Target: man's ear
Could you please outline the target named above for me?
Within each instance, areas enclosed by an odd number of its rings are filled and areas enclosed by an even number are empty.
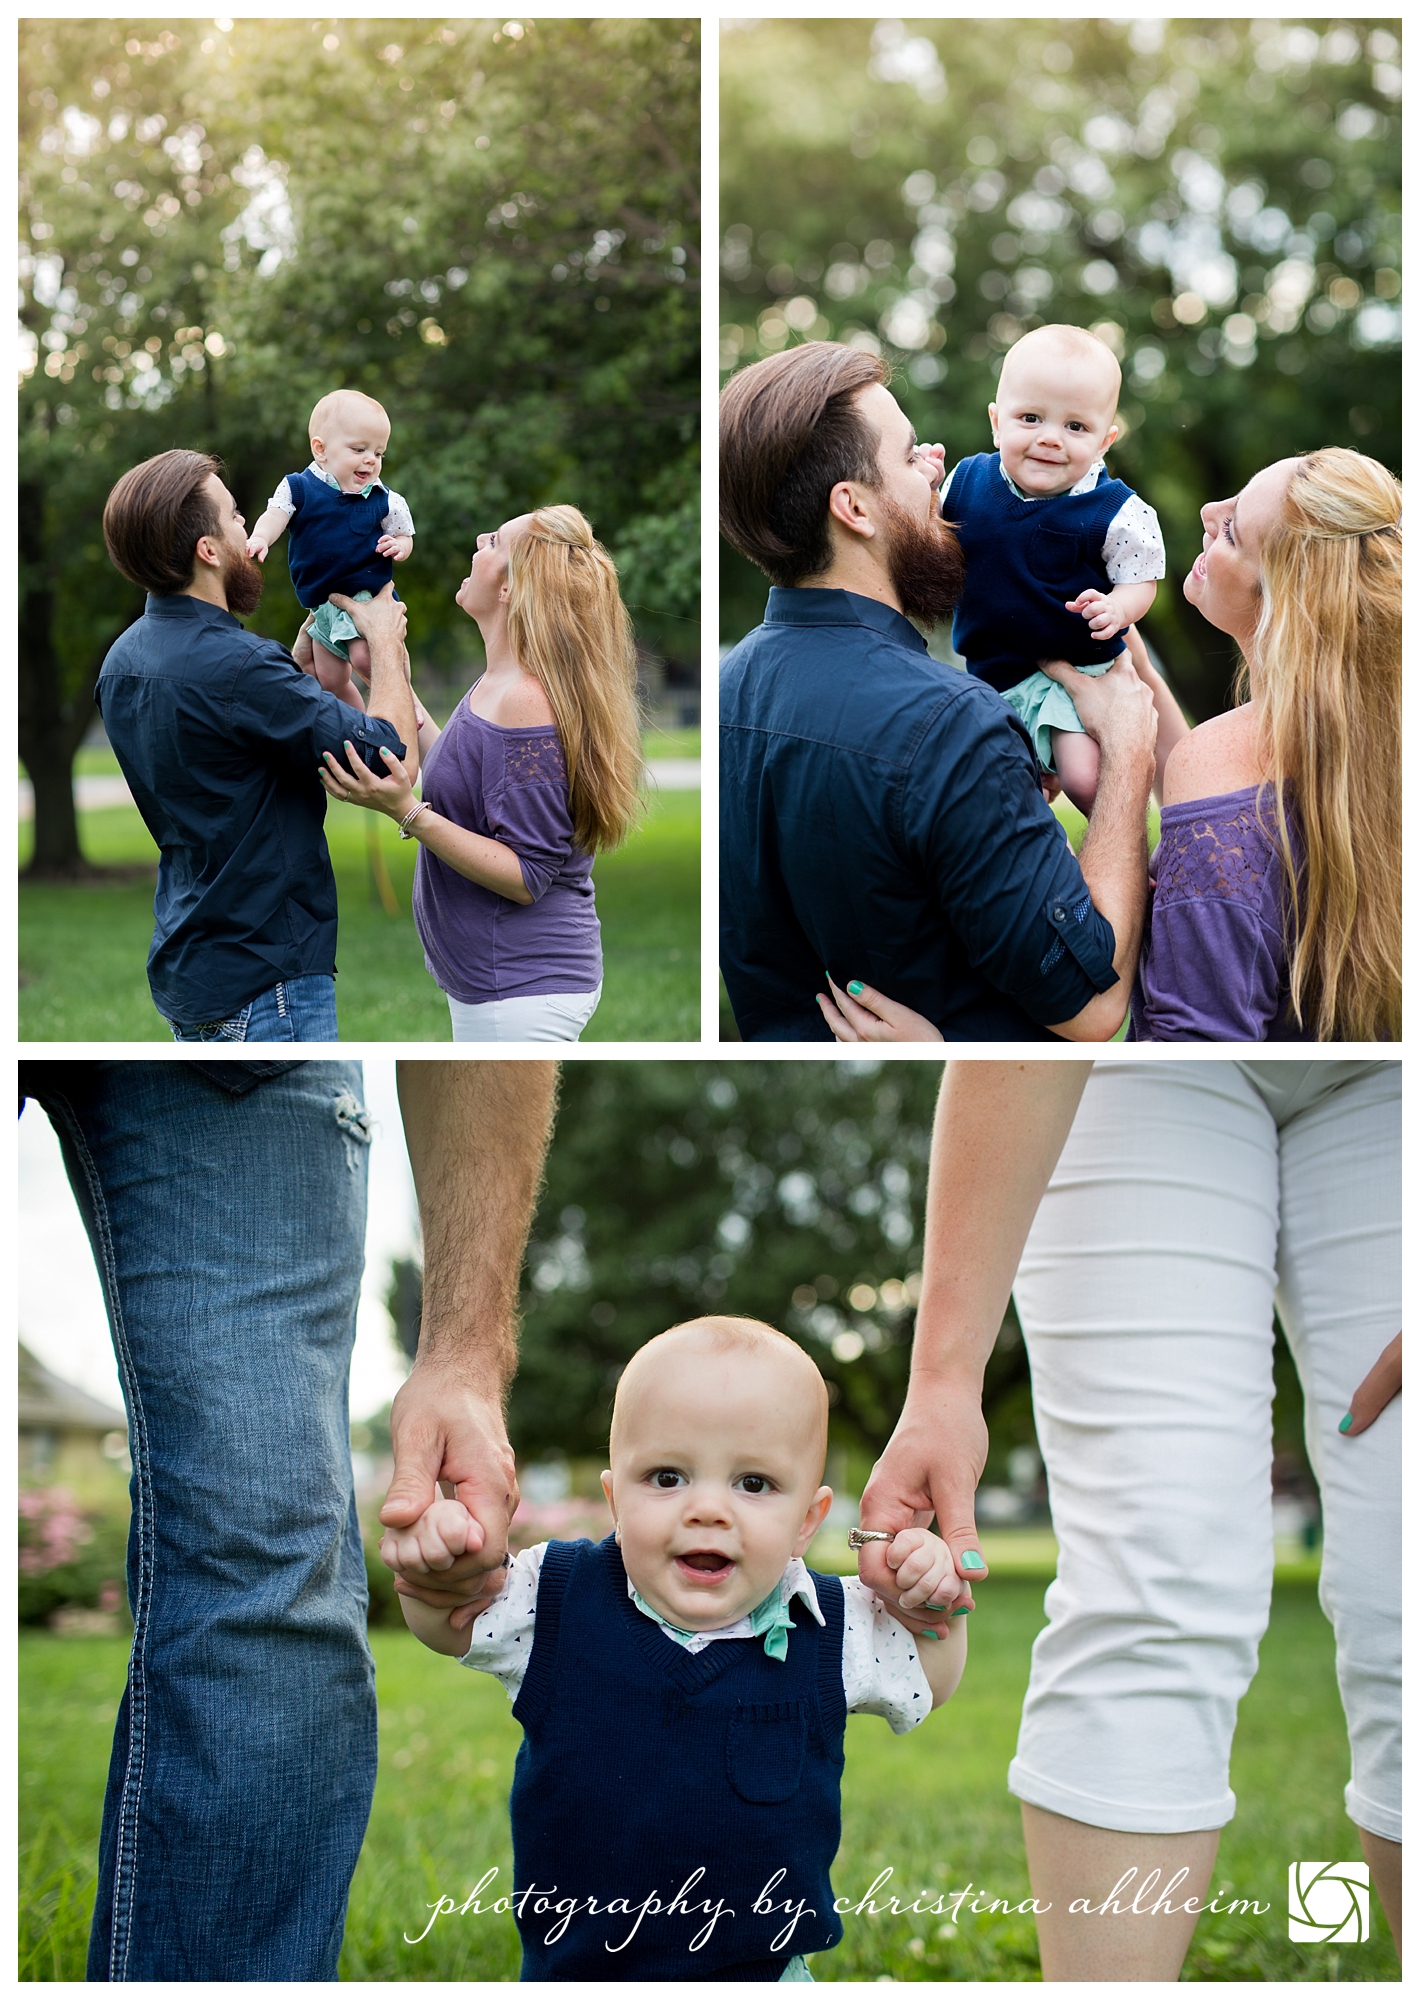
[[[848,531],[870,541],[878,531],[863,504],[859,486],[853,481],[841,481],[831,489],[828,499],[829,517]]]
[[[218,569],[224,564],[219,544],[209,534],[198,537],[194,554],[195,562],[199,561]]]

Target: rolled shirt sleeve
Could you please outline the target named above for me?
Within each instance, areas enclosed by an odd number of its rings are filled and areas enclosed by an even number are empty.
[[[1071,1020],[1093,997],[1119,983],[1113,964],[1115,938],[1112,925],[1097,911],[1063,828],[1041,795],[1035,760],[1024,731],[1005,704],[982,686],[978,699],[951,705],[928,731],[901,797],[901,844],[936,883],[940,901],[975,970],[1044,1028]]]
[[[356,710],[322,688],[316,679],[297,668],[288,651],[274,641],[257,641],[232,687],[229,699],[229,728],[243,750],[291,777],[315,777],[327,749],[346,762],[345,741],[349,740],[366,766],[378,775],[386,774],[380,748],[385,746],[402,758],[406,747],[391,724],[383,718]]]

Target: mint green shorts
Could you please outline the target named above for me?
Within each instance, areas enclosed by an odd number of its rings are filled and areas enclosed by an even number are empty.
[[[1083,729],[1072,699],[1061,685],[1042,672],[1038,671],[1004,692],[1002,697],[1019,717],[1029,732],[1039,760],[1045,770],[1054,772],[1050,731],[1057,729],[1083,734]],[[1075,670],[1092,678],[1102,676],[1114,662],[1078,665]]]
[[[311,636],[314,641],[348,662],[347,641],[361,636],[358,627],[348,613],[327,601],[315,610],[310,627]],[[360,591],[353,594],[353,602],[366,602],[371,600],[372,592]]]
[[[812,1974],[807,1965],[805,1958],[801,1955],[797,1955],[791,1959],[782,1975],[779,1983],[790,1981],[806,1981],[814,1983]]]

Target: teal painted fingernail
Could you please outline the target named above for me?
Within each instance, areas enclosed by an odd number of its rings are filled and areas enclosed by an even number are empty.
[[[939,1639],[940,1635],[936,1631],[929,1629],[925,1629],[917,1636],[935,1641]]]
[[[850,996],[857,997],[863,992],[863,982],[856,980],[850,980],[846,989]]]
[[[933,1603],[926,1603],[922,1607],[930,1612],[934,1612],[946,1610],[947,1606],[943,1604]]]
[[[959,1559],[961,1569],[976,1571],[985,1570],[987,1566],[981,1555],[976,1550],[971,1550],[962,1554]]]
[[[950,1614],[953,1617],[969,1615],[973,1607],[967,1606],[963,1607],[959,1607]]]
[[[1349,1410],[1343,1417],[1340,1422],[1338,1428],[1340,1432],[1345,1433],[1349,1432],[1353,1421],[1353,1414]]]

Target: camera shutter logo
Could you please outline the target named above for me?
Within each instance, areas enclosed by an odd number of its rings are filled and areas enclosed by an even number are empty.
[[[1296,1862],[1289,1866],[1289,1940],[1307,1944],[1351,1944],[1365,1942],[1370,1937],[1369,1866],[1359,1862]]]

